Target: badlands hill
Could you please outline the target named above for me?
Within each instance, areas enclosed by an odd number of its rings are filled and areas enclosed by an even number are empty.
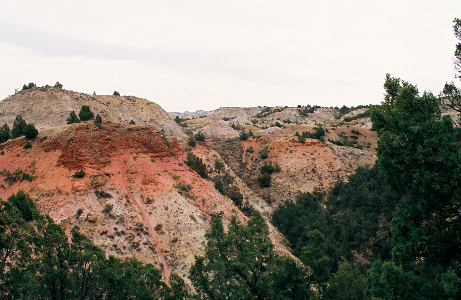
[[[56,87],[44,86],[20,91],[14,95],[8,97],[0,102],[0,124],[8,123],[11,128],[16,115],[21,115],[26,122],[34,124],[37,129],[41,129],[65,125],[70,112],[73,110],[78,114],[82,105],[88,105],[95,114],[100,114],[103,119],[118,123],[128,123],[133,120],[137,124],[141,124],[152,125],[159,129],[164,129],[166,134],[181,139],[187,138],[184,133],[170,117],[167,112],[157,104],[148,100],[130,96],[91,95],[82,93],[75,92]]]
[[[76,226],[107,253],[125,257],[134,256],[142,261],[154,263],[168,279],[169,272],[176,272],[185,278],[196,254],[203,254],[206,232],[214,215],[222,215],[225,225],[233,215],[244,222],[247,218],[241,208],[214,187],[218,172],[215,167],[215,161],[224,161],[224,171],[233,178],[234,184],[242,194],[244,203],[261,212],[269,223],[272,240],[278,252],[290,254],[285,239],[270,223],[271,214],[278,204],[295,197],[300,192],[327,191],[337,180],[351,174],[359,165],[371,165],[375,162],[376,133],[371,131],[365,108],[342,112],[333,108],[317,108],[306,114],[307,108],[224,108],[194,116],[184,116],[174,121],[176,116],[167,114],[160,106],[147,100],[131,97],[87,95],[52,87],[43,87],[19,92],[0,102],[0,124],[7,122],[11,127],[15,116],[19,114],[29,123],[33,123],[39,130],[39,135],[31,141],[31,148],[24,147],[28,141],[22,137],[0,144],[0,198],[4,199],[22,189],[32,196],[41,212],[48,214],[68,231]],[[82,105],[88,105],[95,114],[99,113],[104,119],[100,129],[91,122],[66,125],[66,119],[72,110],[77,112]],[[185,163],[189,151],[203,160],[210,174],[208,179],[202,178]],[[260,187],[258,180],[261,168],[267,164],[279,165],[281,171],[273,173],[270,187]],[[325,129],[324,141],[308,138],[302,144],[294,133],[314,132],[318,123]],[[200,132],[205,135],[205,141],[191,147],[186,139]],[[254,134],[246,139],[240,139],[240,133],[250,131]],[[74,173],[82,169],[86,175],[78,179]],[[160,133],[162,129],[167,133],[167,138]],[[137,125],[128,125],[132,119]]]
[[[100,128],[88,123],[67,125],[62,127],[42,130],[31,143],[32,148],[23,147],[28,141],[23,137],[0,144],[2,171],[0,175],[0,198],[5,199],[12,194],[22,190],[31,195],[41,212],[48,214],[68,231],[75,226],[88,236],[107,253],[125,257],[134,256],[143,261],[154,263],[167,278],[171,270],[185,277],[190,266],[194,261],[194,256],[203,253],[205,242],[205,234],[213,214],[221,214],[227,222],[233,215],[242,220],[247,219],[235,204],[216,190],[213,183],[202,178],[185,164],[186,155],[174,139],[166,141],[155,127],[144,125],[126,125],[104,122]],[[198,145],[194,151],[198,156],[218,157],[218,154],[205,145]],[[282,237],[272,228],[273,241],[281,246]],[[74,173],[79,170],[85,170],[84,178],[77,178]],[[247,199],[253,202],[251,192],[243,191]],[[183,193],[183,186],[188,186],[188,193]],[[264,210],[255,202],[255,207]]]

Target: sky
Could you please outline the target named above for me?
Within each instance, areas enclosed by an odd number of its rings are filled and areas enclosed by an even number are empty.
[[[362,0],[338,0],[242,1],[198,0],[192,1],[98,0],[60,1],[50,0],[16,0],[0,2],[0,99],[4,99],[26,83],[33,82],[39,86],[52,85],[58,80],[66,89],[86,93],[132,95],[150,100],[173,112],[208,110],[227,107],[319,105],[324,106],[354,106],[380,103],[383,99],[383,85],[386,72],[416,85],[422,91],[440,92],[445,82],[456,81],[453,61],[456,39],[453,34],[453,18],[461,18],[461,0],[455,0]]]

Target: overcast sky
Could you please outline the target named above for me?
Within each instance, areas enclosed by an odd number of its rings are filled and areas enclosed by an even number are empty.
[[[291,106],[311,104],[326,106],[377,104],[383,100],[383,84],[386,72],[418,85],[420,91],[429,90],[438,95],[446,81],[454,81],[453,56],[456,40],[453,34],[452,22],[455,17],[461,18],[461,0],[420,0],[416,1],[396,0],[375,1],[343,0],[244,1],[236,0],[157,1],[85,0],[74,1],[32,0],[3,1],[0,5],[0,100],[12,94],[25,83],[34,82],[39,86],[61,82],[64,88],[84,93],[111,94],[116,90],[123,95],[133,95],[156,102],[168,111],[212,110],[222,106]]]

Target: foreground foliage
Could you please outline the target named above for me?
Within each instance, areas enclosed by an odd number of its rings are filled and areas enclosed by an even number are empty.
[[[206,235],[207,243],[204,256],[197,256],[195,264],[191,268],[189,277],[200,299],[310,299],[313,294],[305,279],[307,270],[298,263],[287,257],[281,257],[274,252],[272,244],[268,236],[269,232],[265,221],[259,213],[254,212],[252,217],[245,226],[233,217],[226,233],[222,221],[219,217],[214,219],[210,230]]]
[[[21,191],[6,200],[0,202],[0,299],[159,299],[186,299],[188,295],[184,282],[181,278],[173,274],[170,278],[171,288],[163,281],[161,273],[151,264],[144,264],[133,258],[129,259],[122,259],[111,256],[107,258],[102,250],[75,228],[72,231],[71,243],[60,225],[56,224],[49,216],[39,214],[29,196]]]

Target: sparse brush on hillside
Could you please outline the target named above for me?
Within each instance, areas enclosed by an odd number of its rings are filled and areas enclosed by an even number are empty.
[[[274,164],[271,162],[267,163],[266,163],[261,167],[260,172],[260,174],[257,179],[259,183],[259,186],[262,188],[270,187],[271,185],[271,174],[275,172],[280,172],[281,170],[280,166],[276,163]]]
[[[228,197],[241,209],[243,205],[243,196],[240,191],[238,187],[234,183],[234,177],[229,174],[224,168],[224,163],[219,159],[215,159],[215,169],[218,174],[217,174],[210,179],[215,183],[215,188],[223,195]]]
[[[301,143],[305,143],[306,138],[310,138],[319,140],[323,142],[324,140],[325,133],[325,129],[320,125],[319,125],[315,127],[314,128],[315,133],[309,133],[311,132],[303,131],[300,135],[297,131],[294,135],[298,137],[298,141]]]
[[[298,113],[302,116],[307,117],[310,113],[314,113],[315,111],[319,106],[312,106],[308,105],[304,108],[299,107]]]
[[[188,145],[191,147],[195,147],[196,145],[196,140],[194,136],[192,136],[188,138]]]
[[[242,140],[246,140],[250,137],[253,136],[253,133],[250,129],[248,132],[243,129],[244,130],[240,131],[239,135],[239,139]]]

